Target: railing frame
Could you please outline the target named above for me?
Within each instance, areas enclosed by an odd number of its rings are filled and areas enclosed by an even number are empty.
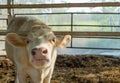
[[[65,7],[117,7],[120,6],[120,2],[100,2],[100,3],[65,3],[65,4],[60,4],[60,3],[57,3],[57,4],[14,4],[14,1],[13,0],[8,0],[7,5],[2,5],[0,4],[0,7],[1,9],[8,9],[8,19],[5,19],[7,21],[7,23],[9,22],[10,19],[12,18],[12,12],[11,11],[15,9],[20,9],[20,8],[65,8]],[[79,37],[80,38],[80,37],[84,37],[84,38],[106,38],[106,39],[120,39],[120,32],[73,32],[73,26],[80,26],[81,27],[81,26],[89,26],[89,27],[120,27],[120,25],[116,25],[114,26],[114,25],[75,25],[73,24],[74,13],[70,13],[71,14],[71,25],[49,25],[49,26],[71,26],[71,31],[70,32],[55,32],[56,35],[59,35],[62,36],[66,34],[69,34],[72,35],[72,37]],[[78,49],[103,49],[103,50],[120,50],[120,48],[93,48],[91,47],[91,48],[87,48],[87,47],[81,47],[82,48],[74,47]],[[91,13],[76,13],[76,14],[120,14],[120,13],[92,13],[92,12]],[[0,35],[6,35],[8,32],[5,31],[0,31]],[[42,15],[42,14],[51,14],[51,13],[39,13],[39,15]],[[32,15],[37,15],[35,13],[31,13]],[[22,34],[23,36],[24,32],[20,32],[20,34]],[[59,13],[52,13],[52,14],[59,14]],[[71,47],[72,47],[72,44],[73,42],[71,41]],[[16,15],[20,15],[20,14],[15,14],[15,17]],[[24,14],[29,15],[27,13],[24,13]],[[65,14],[65,13],[60,13],[60,14]],[[0,20],[4,20],[4,19],[0,19]],[[14,14],[14,11],[13,11],[13,14]],[[69,14],[69,13],[66,13],[66,14]],[[22,13],[21,15],[23,15]]]

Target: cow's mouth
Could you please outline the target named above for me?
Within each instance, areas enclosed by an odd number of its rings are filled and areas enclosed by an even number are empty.
[[[36,66],[43,66],[48,62],[50,61],[45,57],[37,56],[35,58],[35,55],[32,59],[32,63]]]

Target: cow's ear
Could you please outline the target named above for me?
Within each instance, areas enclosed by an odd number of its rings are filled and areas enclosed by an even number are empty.
[[[6,39],[12,46],[17,47],[25,47],[26,45],[25,38],[22,37],[15,33],[9,33],[6,35]]]
[[[71,40],[71,36],[69,35],[65,35],[64,38],[60,39],[57,40],[56,45],[56,46],[61,48],[65,48],[70,41]]]

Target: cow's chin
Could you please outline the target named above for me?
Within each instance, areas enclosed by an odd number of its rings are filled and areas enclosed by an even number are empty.
[[[41,60],[43,59],[39,60],[31,60],[31,62],[34,67],[40,69],[38,68],[43,68],[48,67],[50,62],[48,61],[50,60],[45,59]]]

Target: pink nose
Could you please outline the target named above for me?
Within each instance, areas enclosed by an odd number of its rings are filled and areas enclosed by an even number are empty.
[[[46,55],[48,52],[49,51],[45,48],[41,47],[42,48],[33,48],[31,52],[32,55],[37,55],[39,53],[42,55]]]

